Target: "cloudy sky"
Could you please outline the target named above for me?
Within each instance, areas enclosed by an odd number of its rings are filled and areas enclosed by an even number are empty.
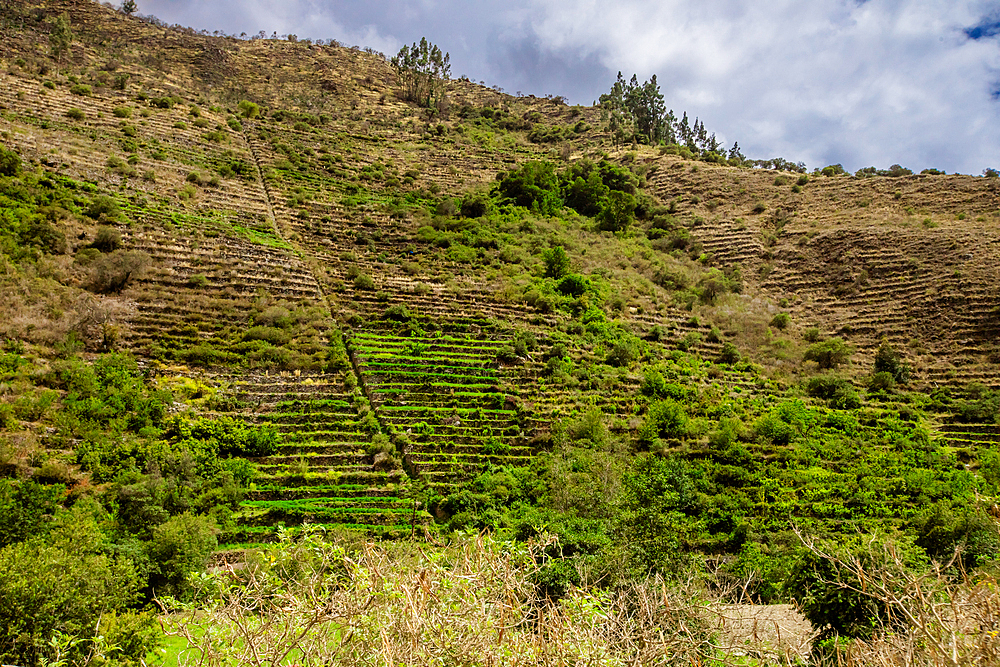
[[[869,165],[885,168],[896,162],[917,170],[933,167],[952,172],[979,174],[986,167],[1000,168],[1000,0],[576,0],[281,0],[138,0],[140,12],[193,28],[253,34],[261,30],[368,46],[392,56],[401,46],[425,36],[451,54],[452,76],[466,75],[511,93],[564,95],[571,103],[590,104],[610,88],[619,70],[644,80],[655,73],[669,107],[699,117],[729,145],[736,139],[746,155],[759,158],[782,157],[814,167],[841,162],[850,172]]]

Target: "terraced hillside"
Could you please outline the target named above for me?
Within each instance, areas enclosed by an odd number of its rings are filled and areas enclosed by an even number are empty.
[[[813,177],[793,191],[800,175],[751,172],[705,166],[694,172],[672,158],[657,170],[651,181],[661,200],[677,199],[692,235],[717,263],[740,263],[751,294],[760,294],[792,314],[792,326],[800,332],[810,327],[842,335],[858,346],[861,358],[868,361],[882,337],[907,350],[920,378],[931,384],[979,381],[995,386],[998,382],[1000,327],[1000,219],[1000,184],[994,179],[919,174],[894,178]]]
[[[94,247],[103,226],[115,230],[120,284],[96,291],[122,333],[106,345],[128,348],[151,374],[206,382],[230,399],[202,411],[276,426],[282,441],[275,453],[255,458],[260,474],[226,538],[237,544],[268,539],[280,525],[317,524],[405,534],[431,518],[416,497],[445,494],[494,465],[525,464],[559,437],[565,422],[596,408],[619,437],[636,442],[651,400],[702,397],[764,415],[781,389],[817,370],[802,358],[808,342],[839,335],[856,349],[847,376],[866,376],[883,338],[903,351],[919,385],[1000,381],[1000,193],[996,179],[950,176],[884,178],[808,177],[694,162],[644,146],[614,147],[596,109],[567,106],[559,100],[509,96],[467,80],[447,81],[441,104],[425,109],[399,99],[396,74],[382,55],[334,45],[215,37],[124,15],[86,0],[61,0],[3,10],[11,38],[0,46],[0,136],[32,172],[72,182],[85,215],[67,216],[68,244],[51,271],[71,287],[87,286],[88,272],[112,256]],[[595,164],[636,192],[648,214],[627,228],[607,229],[575,210],[546,214],[535,204],[498,203],[497,187],[537,163],[564,170]],[[997,442],[988,424],[940,427],[948,447]],[[76,35],[70,51],[53,60],[47,38],[53,18],[65,11]],[[691,453],[669,429],[647,438],[646,447]],[[700,425],[692,455],[699,457],[709,427]],[[554,272],[550,252],[567,254],[566,266]]]

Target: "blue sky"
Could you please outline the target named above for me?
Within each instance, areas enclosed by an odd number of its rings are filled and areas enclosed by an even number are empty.
[[[370,0],[362,3],[343,0],[227,0],[138,0],[140,12],[193,28],[253,34],[261,30],[368,46],[392,56],[400,46],[426,36],[451,54],[453,76],[465,75],[511,92],[562,95],[574,103],[589,104],[609,89],[619,71],[645,79],[655,73],[669,107],[699,117],[729,145],[737,139],[747,156],[802,160],[812,167],[841,162],[850,172],[869,165],[884,168],[896,163],[918,170],[929,167],[978,175],[986,167],[1000,168],[1000,0],[699,0],[505,0]]]

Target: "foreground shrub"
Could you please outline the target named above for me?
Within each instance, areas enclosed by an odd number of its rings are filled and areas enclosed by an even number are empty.
[[[99,619],[106,610],[124,607],[135,602],[140,581],[130,560],[114,553],[98,529],[95,506],[88,503],[78,503],[74,510],[56,521],[48,540],[34,539],[10,545],[0,551],[0,659],[3,663],[30,666],[44,664],[59,657],[57,643],[52,641],[59,633],[83,640],[91,639],[97,631]],[[63,657],[78,661],[85,657],[90,642],[84,641],[77,645],[62,648]]]

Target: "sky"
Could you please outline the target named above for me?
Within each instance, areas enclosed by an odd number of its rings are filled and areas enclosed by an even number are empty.
[[[138,0],[139,10],[173,24],[234,34],[279,33],[369,47],[389,55],[424,36],[451,54],[452,77],[464,75],[513,94],[562,95],[571,103],[590,105],[611,88],[618,72],[644,80],[655,74],[669,109],[698,118],[728,146],[737,140],[744,154],[759,159],[779,157],[817,167],[840,163],[850,172],[869,165],[884,168],[897,163],[918,171],[928,167],[975,175],[1000,166],[1000,0],[485,0],[225,0]]]

